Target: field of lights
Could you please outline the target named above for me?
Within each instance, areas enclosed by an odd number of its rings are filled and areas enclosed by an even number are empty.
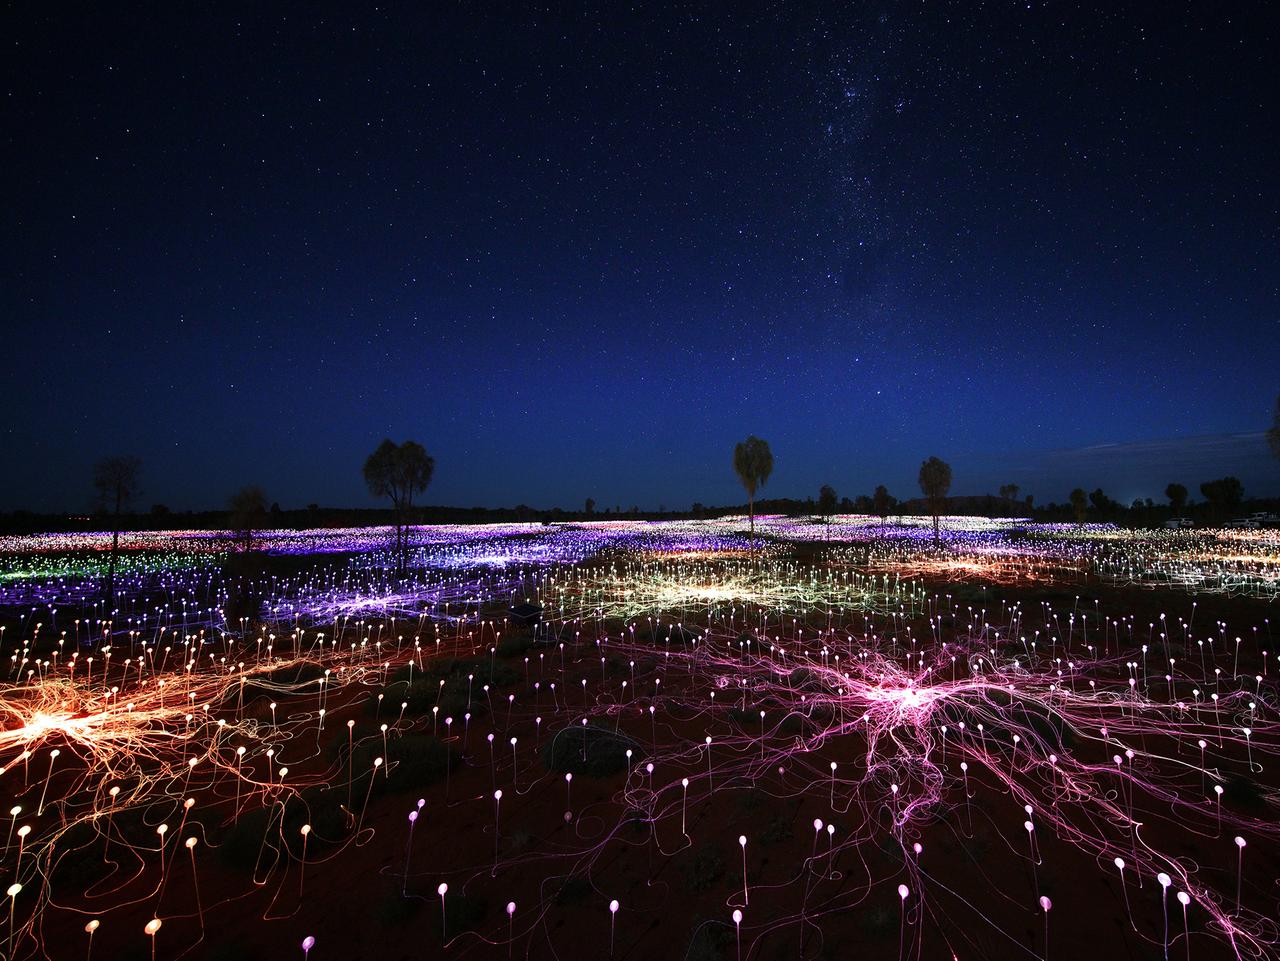
[[[419,527],[410,531],[408,564],[394,563],[387,529],[263,531],[248,555],[217,531],[128,534],[109,588],[109,533],[0,538],[0,787],[7,917],[0,918],[0,955],[7,959],[643,959],[1028,958],[1280,959],[1280,712],[1272,621],[1280,594],[1280,531],[1142,530],[945,517],[939,538],[923,520],[838,516],[829,524],[778,517],[706,521]]]

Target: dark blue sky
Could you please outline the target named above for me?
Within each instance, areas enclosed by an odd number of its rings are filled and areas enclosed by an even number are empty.
[[[1280,202],[1273,22],[1264,6],[1011,4],[793,4],[651,8],[644,14],[561,2],[540,13],[453,2],[369,12],[352,5],[204,4],[144,8],[11,6],[4,15],[6,202],[0,296],[4,335],[1,508],[81,508],[89,498],[88,465],[105,453],[134,452],[145,460],[143,505],[219,506],[236,486],[257,481],[282,505],[369,503],[359,466],[382,436],[419,439],[438,461],[428,503],[688,506],[741,500],[730,466],[732,444],[751,431],[771,441],[777,466],[765,494],[807,496],[825,482],[852,496],[882,482],[909,497],[920,460],[935,453],[955,465],[954,493],[986,493],[1008,476],[1043,503],[1101,483],[1123,499],[1237,470],[1251,493],[1280,493],[1280,467],[1234,435],[1261,436],[1280,386]],[[1126,454],[1099,464],[1096,445],[1120,443]]]

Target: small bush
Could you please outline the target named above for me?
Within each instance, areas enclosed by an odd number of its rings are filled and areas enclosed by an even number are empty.
[[[497,656],[505,658],[521,656],[533,648],[537,642],[531,633],[517,633],[503,638],[497,645]]]
[[[1265,810],[1267,806],[1266,794],[1259,784],[1246,776],[1239,774],[1231,774],[1223,786],[1223,799],[1229,805],[1248,812],[1259,812]]]
[[[302,826],[310,823],[311,831],[304,843],[309,858],[327,846],[343,842],[350,834],[349,818],[342,808],[346,793],[320,785],[283,798],[283,813],[278,802],[244,811],[232,824],[224,827],[216,823],[216,815],[205,812],[203,824],[214,822],[208,833],[223,836],[218,848],[219,855],[227,865],[243,871],[265,870],[284,857],[301,858],[304,848]]]
[[[443,911],[445,922],[445,933],[447,937],[452,937],[462,932],[475,931],[480,928],[487,912],[487,902],[483,899],[450,890],[444,897]]]
[[[267,838],[268,820],[274,821],[277,812],[273,804],[270,808],[257,808],[241,813],[234,823],[227,831],[218,851],[221,858],[229,867],[245,871],[253,871],[261,857],[270,861],[275,859],[272,850],[264,850],[272,839]]]
[[[684,957],[686,961],[722,961],[726,956],[726,951],[733,944],[734,936],[732,930],[722,922],[700,918],[695,924],[690,943]]]
[[[424,903],[422,897],[404,897],[401,883],[388,887],[378,902],[376,912],[378,919],[383,925],[392,926],[404,924],[416,917],[422,910]],[[446,908],[448,900],[446,896]]]
[[[571,772],[576,776],[605,777],[614,775],[626,770],[628,762],[625,751],[632,750],[631,764],[636,764],[644,755],[640,745],[625,735],[591,725],[572,725],[561,730],[545,744],[542,753],[544,763],[548,770],[557,773]]]
[[[556,893],[554,900],[556,904],[561,906],[582,903],[592,892],[592,886],[584,877],[574,876],[565,879]]]
[[[792,819],[780,816],[775,816],[766,825],[760,836],[761,844],[768,845],[791,839],[793,835]]]
[[[513,686],[522,680],[524,674],[509,665],[497,662],[491,664],[488,656],[476,658],[450,659],[428,663],[426,671],[413,671],[413,681],[400,693],[389,694],[387,700],[393,702],[397,714],[399,701],[407,701],[406,716],[428,716],[434,707],[439,707],[439,717],[452,716],[459,720],[468,710],[475,718],[488,713],[489,704],[484,691],[486,683],[490,688],[490,693]],[[406,666],[393,676],[392,683],[409,682],[409,672]],[[377,709],[376,699],[369,699],[367,710],[371,717]]]
[[[204,956],[207,961],[258,961],[263,957],[261,953],[239,940],[220,940],[212,945]]]
[[[56,862],[49,882],[56,888],[81,893],[108,874],[110,865],[103,856],[105,842],[99,834],[94,823],[82,821],[74,824],[62,835],[55,851]]]
[[[443,779],[448,770],[457,765],[458,759],[448,745],[434,737],[424,734],[410,734],[387,737],[385,751],[380,731],[375,736],[356,743],[351,765],[356,795],[368,790],[368,778],[374,776],[373,792],[377,794],[402,791],[416,791]],[[384,764],[375,772],[373,767],[376,757],[384,757]]]
[[[860,925],[863,930],[870,934],[878,936],[886,935],[897,928],[899,922],[898,913],[882,906],[878,906],[872,909],[863,912],[860,917]]]
[[[692,892],[699,893],[714,887],[724,875],[724,864],[719,851],[708,845],[703,845],[696,850],[691,861],[685,868],[686,883]]]

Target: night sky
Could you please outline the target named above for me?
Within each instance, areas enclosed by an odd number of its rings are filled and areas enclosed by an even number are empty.
[[[5,191],[0,307],[3,341],[0,509],[80,509],[90,501],[89,465],[108,453],[136,453],[144,462],[142,506],[220,507],[235,487],[258,482],[281,506],[370,504],[359,467],[383,436],[421,441],[438,462],[428,504],[686,507],[744,500],[731,469],[732,444],[753,432],[771,441],[776,465],[764,495],[807,497],[825,482],[851,497],[881,484],[913,497],[918,463],[933,453],[954,464],[953,494],[984,494],[1011,480],[1044,503],[1099,484],[1124,501],[1233,471],[1252,495],[1280,493],[1280,468],[1262,439],[1280,383],[1280,206],[1275,27],[1263,5],[1137,5],[1127,12],[1054,3],[750,4],[623,11],[614,3],[498,13],[494,4],[441,2],[369,11],[353,5],[151,4],[130,15],[111,5],[10,5],[3,16]]]

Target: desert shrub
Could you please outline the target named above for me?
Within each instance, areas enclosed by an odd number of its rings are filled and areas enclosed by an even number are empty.
[[[877,906],[861,913],[859,917],[860,928],[867,933],[878,936],[883,936],[897,929],[899,921],[898,913],[885,906]]]
[[[230,867],[245,871],[252,871],[262,857],[270,862],[274,857],[271,847],[271,838],[267,837],[268,823],[274,821],[278,812],[273,806],[256,808],[241,813],[226,833],[218,849],[219,857]],[[278,833],[275,842],[279,843]]]
[[[345,840],[351,832],[350,816],[342,807],[346,798],[345,791],[330,788],[326,785],[316,785],[302,791],[285,802],[285,812],[281,827],[282,838],[290,853],[296,858],[301,858],[303,851],[303,840],[300,829],[307,823],[311,826],[310,836],[306,840],[306,851],[309,857],[325,847]]]
[[[459,720],[469,711],[474,718],[488,714],[489,705],[483,691],[483,686],[479,679],[469,682],[465,674],[444,678],[445,684],[441,687],[439,678],[433,678],[416,680],[406,689],[401,699],[406,703],[405,716],[412,717],[431,715],[433,708],[438,707],[440,721],[449,716]],[[376,699],[370,699],[367,706],[367,712],[371,717],[377,710]]]
[[[220,834],[218,853],[223,862],[236,869],[249,871],[259,864],[264,868],[276,862],[287,853],[292,858],[301,858],[304,846],[301,829],[304,824],[311,824],[311,832],[304,845],[309,858],[325,847],[342,842],[350,835],[349,817],[342,809],[346,793],[318,785],[284,797],[282,801],[244,811],[229,825],[214,824],[209,830],[215,839]],[[208,823],[225,814],[203,812],[204,823]]]
[[[1223,786],[1223,799],[1230,806],[1246,811],[1255,813],[1263,811],[1267,808],[1267,798],[1264,789],[1255,781],[1241,774],[1236,773],[1229,776]]]
[[[578,876],[573,876],[565,879],[557,891],[554,900],[557,905],[570,905],[580,903],[586,899],[592,892],[593,888],[586,878]]]
[[[699,893],[712,888],[724,875],[724,863],[717,848],[705,844],[698,847],[684,870],[687,885],[692,892]]]
[[[376,910],[377,919],[384,925],[392,926],[405,924],[417,916],[422,910],[425,901],[420,897],[406,897],[403,892],[403,884],[388,885],[377,903]],[[446,896],[446,908],[448,900]]]
[[[487,902],[481,898],[450,890],[444,897],[443,911],[445,923],[445,935],[452,937],[462,932],[478,930],[483,923],[487,910]]]
[[[111,867],[103,855],[105,840],[99,835],[94,822],[82,821],[74,824],[62,835],[56,849],[54,867],[50,877],[51,886],[80,894],[107,875]]]
[[[557,773],[572,772],[575,776],[608,777],[626,770],[628,762],[625,751],[632,750],[631,764],[637,763],[643,756],[643,751],[639,744],[625,735],[592,725],[572,725],[559,731],[544,745],[542,753],[543,761],[548,770]]]
[[[533,841],[533,837],[528,831],[518,830],[505,835],[505,846],[507,851],[512,854],[519,853],[527,849]]]
[[[723,961],[734,940],[733,931],[722,922],[706,919],[700,919],[695,922],[689,946],[684,956],[685,961]]]
[[[226,940],[218,939],[216,943],[211,946],[204,956],[207,961],[259,961],[263,956],[259,951],[250,947],[245,943],[237,939]]]
[[[251,627],[261,620],[265,609],[264,597],[250,587],[252,582],[249,578],[235,577],[229,580],[222,611],[226,627],[229,632],[238,632],[243,628]]]
[[[426,670],[414,672],[411,684],[407,666],[393,674],[392,683],[407,683],[402,693],[389,693],[387,701],[393,702],[397,714],[399,701],[407,701],[406,716],[430,715],[433,707],[439,706],[439,717],[452,716],[459,719],[469,710],[473,717],[485,715],[490,708],[483,689],[487,683],[492,691],[509,688],[523,679],[523,674],[512,666],[498,662],[491,663],[487,657],[448,659],[428,663]],[[366,709],[371,716],[376,709],[376,699],[370,699]]]
[[[981,833],[976,833],[972,838],[960,838],[960,845],[973,861],[980,865],[985,863],[991,849],[990,839]]]
[[[385,747],[380,732],[375,729],[376,735],[357,741],[351,763],[355,794],[359,795],[369,789],[369,777],[375,777],[372,790],[376,794],[404,791],[415,791],[442,780],[449,769],[457,765],[459,759],[445,742],[426,734],[407,734],[399,736],[388,736]],[[373,767],[376,757],[384,757],[384,764],[375,772]],[[341,749],[345,757],[345,743]]]
[[[391,675],[390,684],[422,680],[432,680],[437,686],[439,680],[460,676],[465,683],[467,675],[473,674],[476,691],[486,683],[494,687],[505,687],[516,683],[523,678],[522,672],[509,665],[495,661],[491,664],[490,655],[476,657],[428,659],[422,669],[415,668],[411,671],[408,664],[403,665]]]
[[[793,835],[792,819],[781,816],[774,816],[766,825],[760,835],[761,844],[768,845],[791,839]]]
[[[536,640],[531,633],[522,633],[507,635],[497,644],[497,656],[505,658],[515,657],[525,654],[535,646]]]
[[[767,803],[768,795],[763,791],[752,788],[734,792],[735,798],[735,808],[739,814],[750,814],[761,809]]]
[[[789,686],[797,692],[808,693],[826,692],[827,688],[827,680],[821,675],[812,669],[805,667],[799,667],[791,670],[788,678]]]

